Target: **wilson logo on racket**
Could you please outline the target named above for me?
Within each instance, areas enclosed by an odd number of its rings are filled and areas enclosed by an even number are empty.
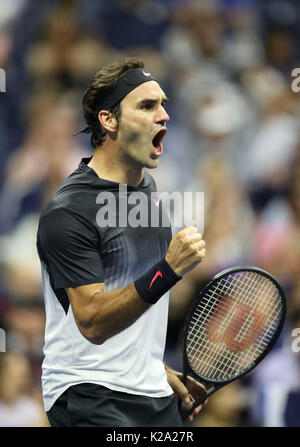
[[[149,289],[151,288],[155,280],[159,277],[163,278],[163,276],[161,272],[159,271],[157,271],[154,276],[150,284]]]
[[[207,330],[206,328],[207,335],[212,342],[219,343],[224,342],[228,350],[235,352],[240,352],[249,348],[258,337],[258,336],[264,328],[268,317],[262,312],[243,303],[236,302],[228,296],[224,295],[219,301],[214,311],[209,320]]]

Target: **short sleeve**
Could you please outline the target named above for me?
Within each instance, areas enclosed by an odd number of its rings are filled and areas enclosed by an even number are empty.
[[[50,271],[54,282],[55,288],[77,287],[83,285],[104,282],[104,270],[101,260],[99,244],[99,237],[95,228],[82,219],[63,209],[56,209],[43,216],[40,223],[37,239],[37,247],[41,261],[45,263]]]

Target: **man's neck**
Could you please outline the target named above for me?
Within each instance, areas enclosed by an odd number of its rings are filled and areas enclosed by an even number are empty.
[[[96,149],[92,158],[88,164],[88,166],[94,170],[100,178],[107,180],[136,187],[142,182],[144,173],[142,168],[135,168],[126,163],[118,157],[119,151],[115,144],[107,144],[104,142],[102,146]]]

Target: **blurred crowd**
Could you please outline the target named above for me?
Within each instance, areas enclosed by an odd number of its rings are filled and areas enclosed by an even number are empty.
[[[6,70],[6,93],[0,93],[0,326],[6,331],[7,353],[0,353],[0,426],[48,426],[42,404],[40,379],[45,318],[40,267],[35,245],[39,212],[63,179],[76,168],[81,158],[92,154],[88,135],[71,136],[83,125],[81,98],[90,78],[97,69],[126,55],[142,57],[148,70],[159,79],[170,100],[166,108],[171,118],[159,169],[152,171],[160,191],[203,191],[205,195],[205,215],[204,238],[207,244],[207,258],[172,289],[166,353],[166,361],[175,368],[181,369],[180,342],[185,315],[193,299],[211,277],[224,268],[236,265],[255,265],[268,271],[280,281],[287,295],[288,313],[284,330],[274,349],[256,370],[244,379],[228,385],[210,398],[209,403],[193,424],[199,426],[300,426],[300,353],[292,351],[292,330],[300,326],[300,94],[292,91],[292,70],[300,65],[300,9],[297,0],[45,0],[0,0],[0,67]]]

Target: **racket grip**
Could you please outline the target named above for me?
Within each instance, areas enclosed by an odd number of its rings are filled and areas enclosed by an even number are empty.
[[[218,384],[220,385],[213,385],[209,388],[207,390],[205,394],[204,394],[196,400],[195,401],[190,409],[189,409],[185,411],[181,412],[181,416],[183,421],[183,423],[194,410],[196,408],[202,404],[208,397],[223,386],[223,384]]]
[[[181,412],[181,415],[183,422],[187,419],[189,415],[193,413],[194,409],[196,408],[204,402],[207,398],[207,394],[203,395],[205,396],[202,396],[193,403],[192,407],[187,410]]]

